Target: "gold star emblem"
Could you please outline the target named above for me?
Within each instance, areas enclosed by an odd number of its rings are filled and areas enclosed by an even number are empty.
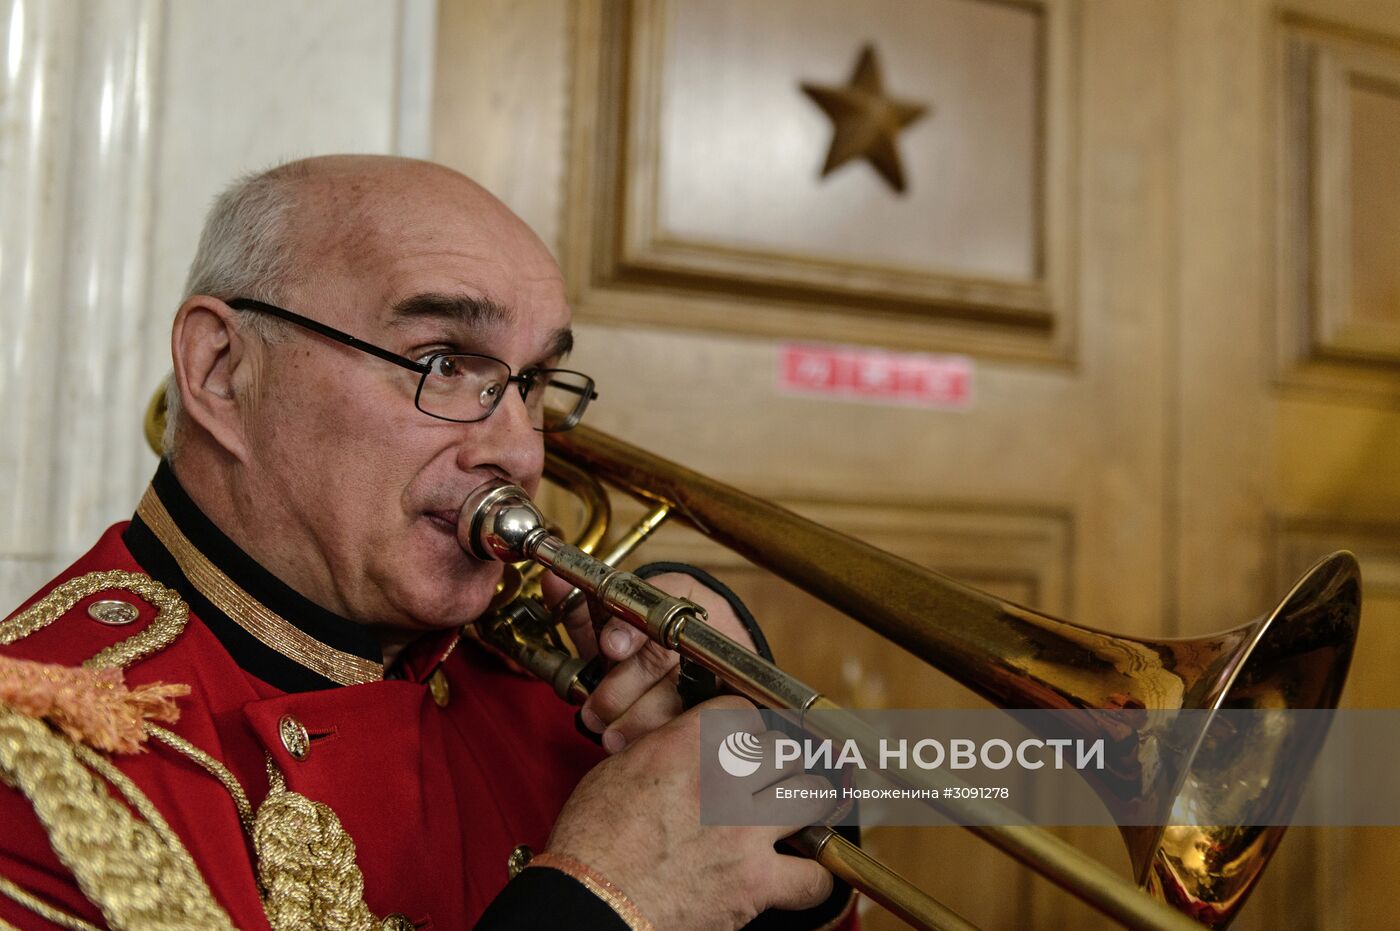
[[[862,50],[849,84],[843,87],[822,86],[804,82],[800,88],[831,118],[834,128],[833,138],[821,174],[823,178],[848,161],[858,158],[867,160],[896,192],[904,192],[906,185],[896,143],[898,132],[928,112],[926,106],[890,97],[885,93],[875,49],[867,44]]]

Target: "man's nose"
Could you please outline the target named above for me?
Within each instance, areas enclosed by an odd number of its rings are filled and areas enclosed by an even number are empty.
[[[526,403],[512,384],[504,393],[497,407],[487,419],[467,426],[473,428],[466,433],[458,450],[458,466],[466,470],[495,465],[515,482],[532,483],[541,473],[543,465],[543,434],[535,430]]]

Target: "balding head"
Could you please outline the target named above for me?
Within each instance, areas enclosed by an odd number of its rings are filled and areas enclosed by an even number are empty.
[[[218,197],[209,213],[186,281],[185,296],[204,294],[224,298],[241,294],[273,301],[285,299],[289,290],[314,270],[341,271],[358,267],[365,254],[393,235],[396,222],[428,206],[454,203],[483,227],[512,228],[515,233],[533,237],[529,229],[489,192],[459,173],[432,163],[399,157],[368,155],[332,155],[299,160],[239,178]]]
[[[406,219],[421,217],[424,210],[451,205],[458,210],[459,226],[519,237],[544,248],[524,223],[487,190],[456,171],[426,161],[383,155],[327,155],[293,161],[241,177],[221,192],[210,209],[185,283],[184,298],[203,294],[227,300],[239,295],[275,303],[295,304],[310,280],[336,277],[353,282],[370,257],[391,248]],[[169,458],[176,458],[182,413],[179,393],[172,380],[166,391],[167,418],[163,446]],[[286,325],[265,316],[241,312],[240,319],[249,332],[268,342],[283,337]]]

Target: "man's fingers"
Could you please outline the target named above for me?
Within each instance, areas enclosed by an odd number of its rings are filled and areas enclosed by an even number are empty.
[[[687,574],[671,572],[656,575],[648,579],[650,583],[673,595],[690,600],[700,605],[708,614],[707,623],[716,630],[732,639],[751,652],[757,652],[752,637],[727,600]]]
[[[590,598],[570,611],[561,621],[583,659],[591,659],[599,652],[615,663],[625,661],[651,642],[645,634],[626,623],[610,616],[595,600]],[[753,649],[752,640],[726,601],[685,574],[667,573],[651,578],[649,582],[678,597],[694,599],[710,610],[707,623],[749,649]],[[553,610],[573,589],[573,585],[549,572],[545,572],[540,581],[544,602]]]
[[[669,674],[679,661],[679,656],[649,642],[645,646],[611,669],[594,690],[585,706],[607,725],[613,723],[657,683],[663,680],[669,683]]]
[[[771,894],[767,903],[769,907],[791,910],[810,908],[820,904],[832,893],[833,881],[831,874],[816,862],[807,858],[775,853],[769,871]]]
[[[583,659],[590,660],[599,653],[599,643],[596,633],[609,618],[594,598],[588,598],[578,604],[561,619],[567,633]],[[553,611],[557,611],[558,605],[575,589],[572,584],[555,576],[552,572],[546,572],[540,577],[541,591],[545,604]]]
[[[736,695],[721,695],[702,702],[686,712],[686,716],[693,721],[698,722],[700,713],[711,711],[728,711],[732,716],[730,720],[736,730],[743,730],[756,735],[764,735],[769,729],[762,715],[753,702],[746,698]]]
[[[612,721],[603,734],[603,746],[611,753],[616,753],[641,737],[664,725],[683,711],[682,700],[669,680],[663,678],[632,703],[623,713]]]
[[[822,823],[841,807],[840,793],[828,780],[816,774],[800,774],[771,784],[762,790],[754,793],[756,805],[774,806],[773,811],[780,812],[787,824],[773,826],[773,840],[778,840],[812,824]],[[779,789],[785,793],[780,808],[776,808]]]
[[[613,618],[602,627],[599,636],[599,644],[605,656],[615,662],[621,662],[629,658],[651,641],[645,634],[623,621]]]
[[[806,775],[801,757],[784,760],[780,768],[777,764],[777,740],[788,736],[779,730],[770,730],[760,736],[765,755],[764,764],[751,779],[751,783],[748,787],[751,793],[762,799],[771,800],[775,798],[778,786],[789,788],[799,784],[792,780],[800,779]]]
[[[584,660],[590,660],[599,652],[588,605],[580,604],[561,619],[569,637]],[[541,591],[545,604],[554,612],[562,600],[573,589],[573,585],[546,571],[540,578]]]
[[[545,603],[552,608],[562,600],[573,587],[572,585],[547,570],[540,578],[542,593]]]

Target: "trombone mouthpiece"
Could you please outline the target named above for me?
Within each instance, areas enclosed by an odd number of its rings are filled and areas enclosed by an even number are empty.
[[[544,517],[521,487],[496,479],[479,487],[468,496],[459,514],[458,537],[460,545],[472,556],[485,561],[521,562],[529,558],[529,546],[535,536],[547,534]]]

